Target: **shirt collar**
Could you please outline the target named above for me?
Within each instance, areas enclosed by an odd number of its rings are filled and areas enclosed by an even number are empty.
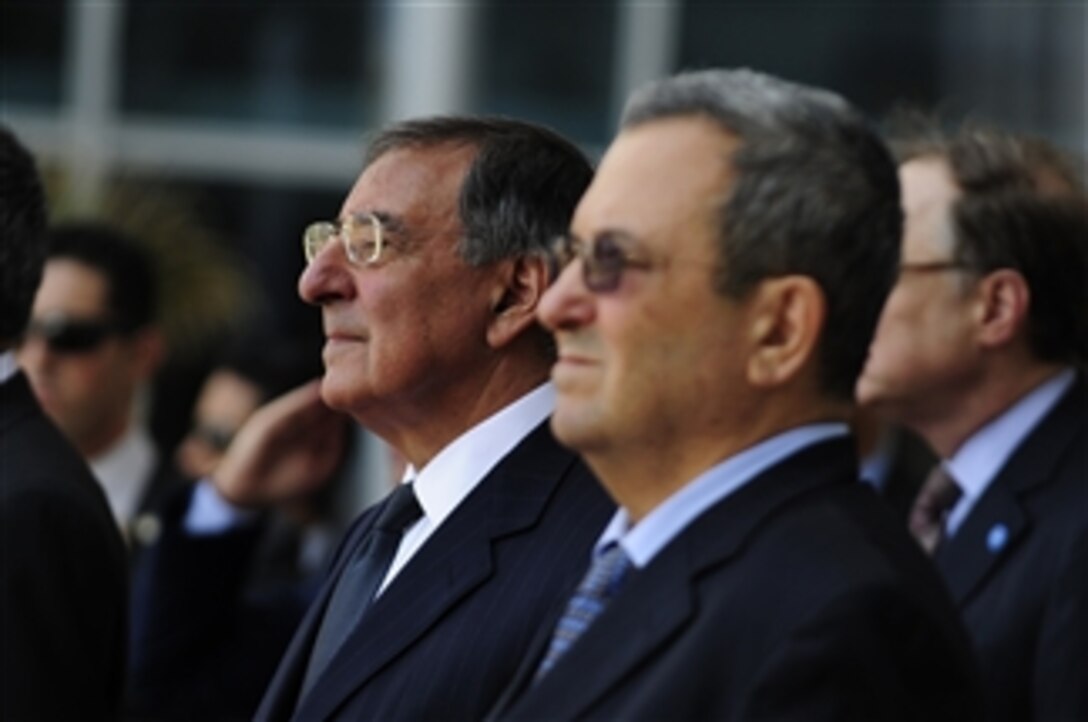
[[[404,481],[414,480],[415,492],[426,517],[434,526],[438,526],[477,485],[497,463],[509,453],[520,441],[549,416],[554,406],[555,394],[554,387],[547,382],[473,427],[445,447],[424,467],[417,472],[411,465],[405,470]]]
[[[121,439],[111,448],[88,462],[94,475],[103,487],[113,514],[119,524],[124,525],[135,516],[144,492],[153,473],[157,460],[157,452],[147,431],[138,424],[132,424]]]
[[[665,500],[632,528],[626,511],[621,507],[616,512],[594,548],[594,556],[601,554],[611,542],[618,541],[636,568],[645,567],[661,550],[699,516],[713,505],[742,487],[767,469],[804,448],[822,441],[848,435],[847,425],[840,423],[821,423],[801,426],[774,436],[736,454],[701,474]]]
[[[963,492],[963,497],[957,506],[969,507],[972,501],[981,496],[1010,456],[1042,418],[1050,411],[1073,383],[1077,374],[1070,368],[1059,372],[1024,396],[1002,414],[984,426],[966,441],[945,464],[947,469]]]
[[[0,383],[6,382],[14,376],[20,370],[15,360],[15,354],[11,350],[0,353]]]

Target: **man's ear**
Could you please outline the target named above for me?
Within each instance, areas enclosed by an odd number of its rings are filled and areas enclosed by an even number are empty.
[[[751,298],[750,346],[747,367],[747,379],[754,388],[771,388],[783,385],[797,376],[807,367],[817,348],[827,312],[825,296],[815,280],[806,276],[795,275],[769,279],[762,282]]]
[[[536,311],[542,296],[547,288],[549,277],[548,263],[545,257],[533,255],[504,261],[500,264],[500,283],[496,285],[491,298],[492,317],[488,325],[487,334],[488,343],[494,348],[502,347],[536,324]]]
[[[979,343],[986,348],[993,348],[1006,345],[1020,334],[1026,322],[1030,304],[1030,290],[1025,279],[1018,271],[1006,268],[994,271],[988,274],[979,281],[976,290],[977,305],[976,310]]]

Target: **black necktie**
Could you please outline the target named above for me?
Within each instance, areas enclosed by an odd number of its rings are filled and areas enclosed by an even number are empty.
[[[410,483],[404,483],[391,495],[364,543],[360,545],[338,580],[325,611],[311,654],[302,689],[304,695],[312,686],[358,622],[378,591],[398,548],[404,529],[420,517],[423,513]]]

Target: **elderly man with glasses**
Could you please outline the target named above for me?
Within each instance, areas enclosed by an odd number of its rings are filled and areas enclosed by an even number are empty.
[[[480,719],[510,679],[538,629],[550,627],[580,574],[581,563],[613,507],[582,462],[556,442],[547,424],[555,393],[547,378],[555,355],[552,341],[535,316],[549,278],[548,243],[564,229],[593,171],[575,146],[550,131],[515,120],[443,117],[402,122],[379,133],[336,221],[314,223],[304,233],[305,268],[298,285],[303,299],[321,308],[325,332],[324,377],[260,409],[241,430],[214,475],[217,492],[237,505],[259,506],[307,488],[327,472],[338,429],[326,405],[349,415],[400,453],[409,464],[403,481],[392,495],[361,516],[346,535],[323,587],[299,628],[256,715],[257,720]],[[163,603],[186,607],[180,595],[162,595]]]
[[[852,394],[880,308],[894,277],[901,218],[894,162],[880,140],[839,96],[747,71],[703,71],[663,80],[636,93],[556,255],[563,272],[541,301],[540,318],[555,333],[559,358],[551,373],[558,394],[551,424],[561,442],[579,451],[621,508],[597,541],[589,568],[551,636],[542,636],[493,715],[501,719],[697,720],[976,720],[977,689],[966,639],[937,574],[869,486],[859,484],[855,448],[846,426],[853,413]]]

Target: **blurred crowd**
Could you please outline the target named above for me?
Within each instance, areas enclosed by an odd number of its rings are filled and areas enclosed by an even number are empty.
[[[150,425],[171,351],[160,315],[163,277],[147,242],[100,218],[51,221],[36,162],[9,129],[2,129],[0,376],[0,720],[512,720],[517,719],[1088,720],[1088,207],[1082,162],[1046,139],[979,122],[952,124],[918,112],[873,122],[837,94],[747,70],[705,70],[654,81],[630,96],[616,136],[596,168],[572,142],[532,122],[495,117],[440,116],[398,121],[375,134],[341,209],[299,231],[305,264],[296,292],[321,312],[325,344],[319,348],[254,316],[204,360],[181,440],[158,438]],[[345,508],[342,487],[359,484],[358,429],[384,443],[382,500],[368,509]]]

